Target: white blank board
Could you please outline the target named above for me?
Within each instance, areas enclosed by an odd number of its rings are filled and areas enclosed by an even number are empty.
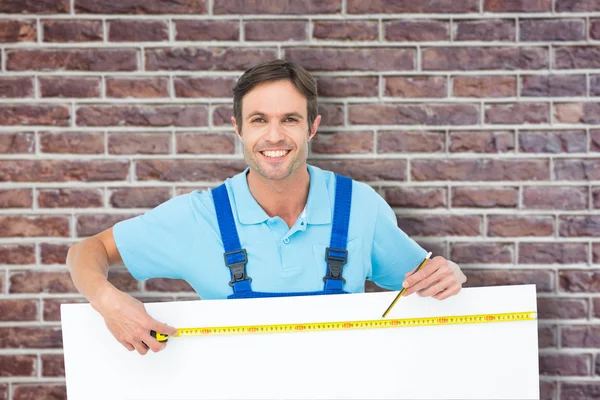
[[[537,321],[527,321],[485,324],[343,331],[279,333],[275,334],[171,338],[165,350],[144,356],[128,351],[112,337],[100,315],[87,304],[66,304],[61,306],[67,393],[70,400],[111,399],[330,399],[539,399]],[[188,327],[378,319],[398,292],[278,298],[147,303],[146,308],[153,317],[179,328]],[[535,285],[517,285],[498,287],[465,288],[456,296],[443,301],[413,295],[399,300],[388,318],[404,318],[531,311],[537,311]]]

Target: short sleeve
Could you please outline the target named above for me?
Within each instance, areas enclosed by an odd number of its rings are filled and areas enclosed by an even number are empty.
[[[189,194],[184,194],[167,201],[142,215],[117,223],[113,229],[114,240],[124,263],[134,278],[138,280],[144,280],[152,278],[183,278],[181,272],[187,262],[195,238],[193,233],[195,217],[191,207]]]
[[[397,220],[394,212],[388,204],[377,193],[377,213],[373,241],[371,263],[372,261],[372,271],[370,279],[379,286],[387,289],[396,290],[400,290],[406,273],[417,267],[426,255],[426,251],[397,226]]]

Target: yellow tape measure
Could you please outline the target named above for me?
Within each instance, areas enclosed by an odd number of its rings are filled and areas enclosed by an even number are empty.
[[[172,337],[191,336],[205,336],[251,334],[277,333],[286,332],[306,332],[340,330],[375,329],[426,326],[493,323],[498,322],[527,321],[536,320],[537,316],[535,311],[523,312],[449,316],[428,317],[401,319],[386,319],[351,321],[333,322],[298,323],[258,325],[228,326],[185,328],[179,328],[177,334]],[[152,335],[160,342],[166,342],[170,336],[152,331]]]

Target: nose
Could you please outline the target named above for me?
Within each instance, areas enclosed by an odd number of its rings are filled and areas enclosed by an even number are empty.
[[[273,121],[269,124],[268,131],[265,136],[265,140],[268,142],[273,143],[281,142],[281,141],[285,140],[285,135],[282,128],[281,123],[280,125],[278,121]]]

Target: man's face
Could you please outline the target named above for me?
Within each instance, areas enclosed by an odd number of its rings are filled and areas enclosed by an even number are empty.
[[[307,101],[303,94],[297,90],[293,83],[287,80],[281,80],[258,85],[245,95],[242,100],[242,120],[238,124],[233,116],[232,119],[236,132],[242,141],[244,148],[244,157],[249,166],[263,177],[267,179],[278,180],[286,179],[301,167],[305,166],[308,153],[308,142],[315,134],[320,121],[320,115],[315,120],[313,125],[309,128],[307,117]]]

